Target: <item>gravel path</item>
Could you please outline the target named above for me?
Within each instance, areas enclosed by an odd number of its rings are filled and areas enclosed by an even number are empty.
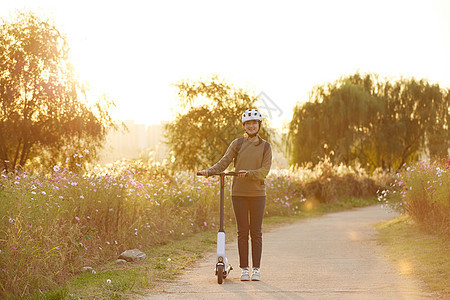
[[[199,261],[197,266],[188,271],[175,282],[167,284],[162,293],[148,295],[142,299],[302,299],[420,299],[433,297],[422,291],[419,283],[409,275],[401,274],[398,268],[384,255],[383,251],[373,238],[376,232],[373,224],[398,216],[378,206],[373,206],[349,211],[328,214],[318,218],[308,218],[263,234],[263,253],[260,282],[240,282],[236,242],[227,245],[227,256],[230,262],[235,268],[222,285],[218,285],[213,272],[215,261],[215,253],[208,254],[205,258]],[[227,234],[235,234],[234,229],[226,228]]]

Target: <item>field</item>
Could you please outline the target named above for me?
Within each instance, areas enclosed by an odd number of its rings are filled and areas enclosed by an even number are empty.
[[[74,279],[93,275],[81,275],[83,267],[88,266],[98,270],[104,270],[99,278],[110,275],[106,269],[124,250],[136,248],[148,253],[161,253],[148,261],[161,265],[160,271],[168,262],[157,257],[166,251],[157,252],[175,241],[181,242],[197,238],[198,233],[210,234],[218,229],[218,178],[199,178],[192,172],[175,172],[153,161],[140,159],[120,162],[105,168],[92,168],[90,172],[83,171],[75,172],[55,166],[48,173],[37,173],[25,171],[0,175],[0,267],[0,295],[4,298],[19,298],[31,295],[41,295],[48,291],[57,291],[61,286]],[[376,191],[381,189],[378,183],[389,182],[389,177],[370,177],[362,171],[342,166],[333,166],[328,162],[324,162],[313,169],[302,168],[287,170],[273,170],[266,181],[267,197],[265,215],[270,222],[285,221],[294,216],[307,216],[327,211],[363,205],[376,201]],[[230,203],[226,201],[225,220],[231,223],[234,219]],[[230,184],[228,180],[225,195],[229,196]],[[398,185],[398,180],[392,179],[392,186]],[[170,270],[162,276],[172,276]]]

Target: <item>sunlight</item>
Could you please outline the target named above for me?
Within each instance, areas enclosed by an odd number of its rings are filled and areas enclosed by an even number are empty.
[[[314,205],[313,201],[307,200],[305,203],[305,207],[307,211],[311,211],[314,207]]]
[[[292,117],[292,109],[296,103],[306,101],[313,86],[335,80],[341,76],[357,71],[378,73],[382,76],[414,76],[450,86],[450,61],[447,54],[450,50],[450,22],[444,13],[449,6],[443,1],[376,1],[371,2],[351,1],[292,2],[287,5],[272,5],[262,2],[236,2],[240,9],[236,11],[234,2],[225,6],[201,1],[195,4],[183,1],[114,3],[103,1],[16,0],[0,2],[1,15],[5,16],[17,9],[37,10],[48,15],[68,38],[74,65],[82,81],[88,82],[94,94],[107,94],[117,105],[116,116],[122,120],[130,119],[148,124],[172,119],[176,105],[176,91],[172,85],[182,79],[197,79],[213,74],[217,74],[235,84],[252,90],[257,94],[265,92],[284,113],[273,117],[272,123],[279,127]],[[406,5],[409,13],[403,13]]]
[[[404,259],[399,261],[398,266],[399,272],[402,274],[411,274],[413,270],[413,267],[410,261],[406,259]]]
[[[346,234],[348,234],[349,239],[353,241],[356,241],[360,240],[359,234],[357,232],[353,231],[350,231]]]

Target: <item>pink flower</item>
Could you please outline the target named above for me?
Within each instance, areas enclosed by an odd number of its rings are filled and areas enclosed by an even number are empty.
[[[13,250],[17,250],[17,248],[13,246],[13,247],[10,248]]]
[[[78,221],[80,221],[80,218],[76,216],[75,219]]]

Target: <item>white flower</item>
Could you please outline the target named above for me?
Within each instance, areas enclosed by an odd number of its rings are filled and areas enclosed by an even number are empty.
[[[108,279],[106,280],[107,284],[110,284],[112,282],[110,281],[112,280]]]
[[[59,172],[60,171],[60,167],[57,165],[56,164],[53,168],[53,169],[55,172]]]
[[[89,150],[87,149],[86,149],[83,151],[87,154],[89,154]]]

